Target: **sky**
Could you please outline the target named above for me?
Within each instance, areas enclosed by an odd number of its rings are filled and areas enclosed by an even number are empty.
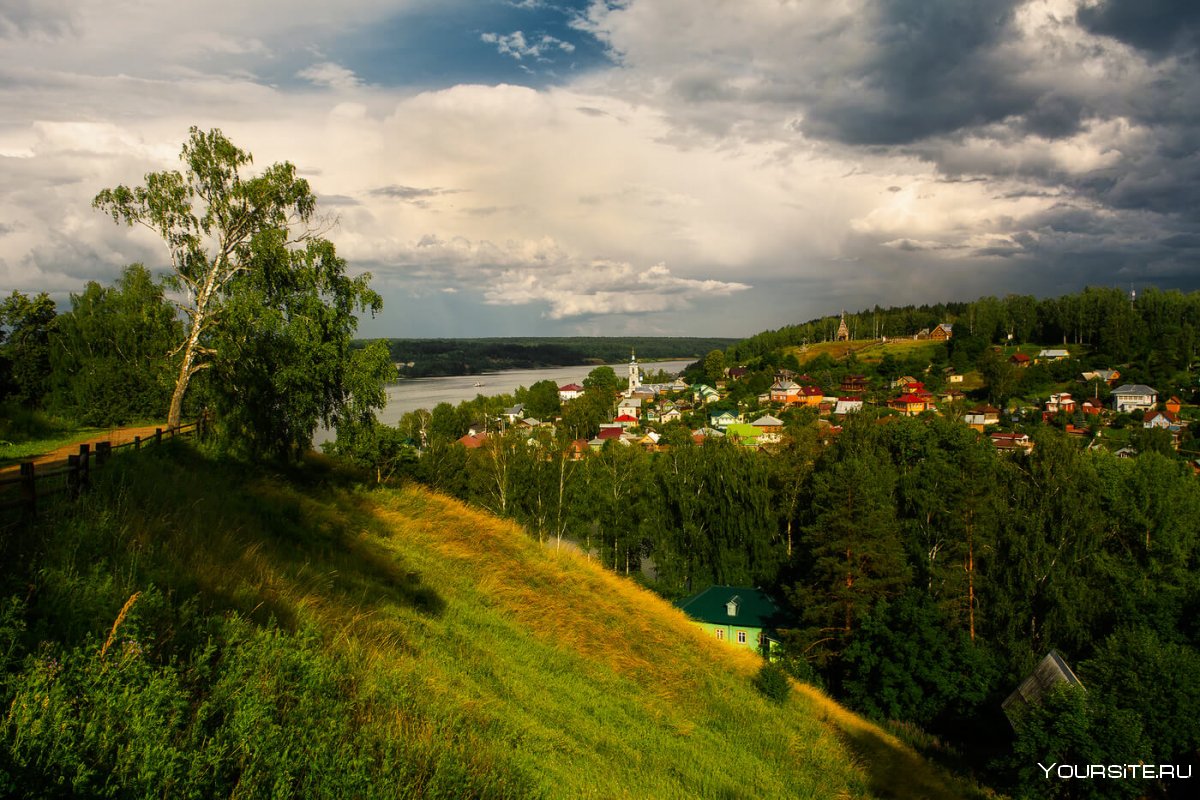
[[[117,224],[90,206],[97,191],[173,168],[190,127],[219,128],[261,168],[282,160],[294,163],[337,224],[327,234],[355,273],[369,271],[385,309],[359,326],[363,336],[669,335],[740,336],[845,310],[1019,293],[1051,296],[1089,286],[1200,288],[1200,4],[1190,0],[717,0],[241,0],[0,0],[0,291],[49,292],[62,306],[89,281],[110,282],[132,261],[164,270],[167,250],[151,233]]]

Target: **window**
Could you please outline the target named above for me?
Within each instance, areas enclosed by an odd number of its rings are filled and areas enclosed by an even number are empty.
[[[737,640],[739,644],[745,644],[747,641],[747,636],[746,631],[737,631]]]
[[[716,638],[719,640],[724,640],[724,636],[725,632],[723,629],[717,629],[715,632]]]

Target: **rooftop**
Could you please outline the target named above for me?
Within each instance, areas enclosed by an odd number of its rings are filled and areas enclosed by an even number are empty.
[[[769,629],[779,624],[780,612],[778,606],[762,591],[753,587],[711,586],[699,593],[679,602],[680,609],[692,619],[712,624],[734,624]],[[735,616],[729,614],[729,605],[732,600],[737,600]]]

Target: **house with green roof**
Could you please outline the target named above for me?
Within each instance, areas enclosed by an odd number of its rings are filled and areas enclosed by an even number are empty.
[[[772,651],[779,645],[776,631],[781,618],[779,607],[761,590],[749,587],[711,586],[701,592],[680,602],[679,606],[708,636],[760,653],[766,648]]]

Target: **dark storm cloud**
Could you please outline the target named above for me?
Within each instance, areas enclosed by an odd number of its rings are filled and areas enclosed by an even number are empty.
[[[1149,211],[1189,223],[1200,223],[1200,156],[1197,152],[1175,158],[1159,149],[1136,161],[1125,163],[1116,168],[1085,176],[1076,183],[1075,187],[1080,193],[1091,197],[1114,209]]]
[[[1092,33],[1113,38],[1157,56],[1163,56],[1173,52],[1195,50],[1200,42],[1200,4],[1192,0],[1102,0],[1097,5],[1080,8],[1076,15],[1079,23]]]
[[[862,61],[857,74],[842,75],[839,89],[813,96],[804,128],[810,134],[858,145],[896,145],[1000,120],[1029,110],[1038,100],[1030,90],[1009,79],[1009,72],[993,56],[994,49],[1010,31],[1016,0],[894,0],[879,3],[879,18],[870,38],[872,55]],[[1058,109],[1058,114],[1046,114],[1045,126],[1068,130],[1069,122]]]

